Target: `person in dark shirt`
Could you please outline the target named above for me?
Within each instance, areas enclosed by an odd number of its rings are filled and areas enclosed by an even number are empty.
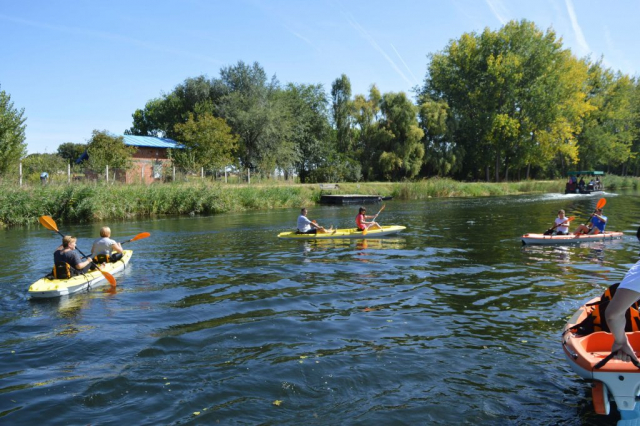
[[[76,238],[71,236],[65,236],[62,241],[62,245],[58,247],[54,253],[54,264],[56,268],[68,263],[70,271],[72,276],[85,273],[91,268],[91,258],[83,261],[81,255],[76,249]]]

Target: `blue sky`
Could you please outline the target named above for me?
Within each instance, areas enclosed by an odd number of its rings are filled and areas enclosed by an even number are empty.
[[[511,19],[529,19],[542,29],[552,28],[568,47],[579,57],[603,58],[605,66],[636,77],[640,68],[640,1],[548,0],[425,0],[421,1],[335,0],[298,1],[286,0],[182,0],[38,1],[0,0],[0,88],[10,95],[15,107],[25,109],[28,152],[56,152],[58,145],[65,142],[85,143],[94,128],[120,134],[132,124],[131,114],[148,101],[170,91],[187,78],[202,75],[217,77],[221,67],[235,64],[240,60],[251,63],[257,60],[270,76],[275,74],[281,83],[321,83],[329,93],[332,81],[344,73],[350,78],[354,94],[367,92],[374,82],[382,92],[410,92],[411,88],[422,83],[428,64],[428,55],[439,51],[466,32],[498,29]]]

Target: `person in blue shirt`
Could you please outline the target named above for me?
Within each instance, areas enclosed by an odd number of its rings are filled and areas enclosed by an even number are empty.
[[[592,214],[588,225],[580,224],[573,235],[587,234],[596,235],[602,233],[604,233],[607,222],[607,217],[602,214],[602,209],[598,209]]]

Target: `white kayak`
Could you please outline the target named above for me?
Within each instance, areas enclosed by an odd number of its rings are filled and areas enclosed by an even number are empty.
[[[75,293],[103,285],[108,283],[102,272],[95,270],[82,275],[78,275],[68,279],[54,279],[42,278],[32,284],[29,288],[28,293],[31,298],[53,298]],[[103,270],[113,275],[125,269],[133,254],[133,250],[124,250],[122,259],[116,262],[106,264]]]
[[[529,233],[530,234],[524,234],[521,238],[523,244],[572,244],[586,242],[611,240],[621,238],[624,234],[621,232],[613,232],[605,231],[604,233],[593,235],[582,234],[577,236],[572,234],[566,235],[549,235]]]
[[[369,229],[367,233],[363,235],[363,231],[360,231],[355,228],[341,229],[337,229],[332,232],[312,234],[299,234],[294,231],[284,232],[278,234],[278,238],[289,239],[311,240],[332,239],[352,239],[375,238],[379,238],[398,233],[406,229],[406,227],[394,225],[395,226],[382,226],[382,229]]]

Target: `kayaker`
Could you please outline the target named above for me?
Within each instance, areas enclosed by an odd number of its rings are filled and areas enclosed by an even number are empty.
[[[310,234],[323,233],[336,232],[333,230],[333,226],[328,230],[323,227],[318,225],[316,221],[311,221],[306,217],[308,212],[306,208],[302,208],[301,213],[297,220],[297,234]]]
[[[555,228],[556,235],[568,235],[569,223],[568,219],[565,216],[565,211],[561,209],[558,211],[558,215],[554,222],[554,224],[551,230],[552,232]]]
[[[95,240],[92,246],[91,255],[95,263],[102,263],[115,262],[121,259],[123,255],[123,250],[120,244],[110,238],[111,234],[110,227],[105,226],[100,229],[100,238]],[[114,250],[116,253],[112,254]]]
[[[602,208],[594,210],[596,211],[592,214],[588,225],[580,224],[574,233],[574,235],[587,234],[596,235],[604,232],[606,225],[607,221],[607,217],[602,214]]]
[[[57,248],[53,255],[54,259],[54,265],[53,276],[57,279],[66,279],[76,275],[83,274],[89,271],[91,267],[91,258],[83,261],[81,255],[76,249],[76,238],[71,236],[65,236],[62,240],[62,245]]]
[[[619,286],[611,301],[607,307],[605,315],[609,327],[614,337],[614,341],[611,351],[615,359],[626,361],[633,360],[637,362],[639,361],[633,349],[630,344],[625,331],[626,318],[625,317],[627,311],[634,303],[640,299],[640,261],[639,261],[629,269]],[[640,227],[637,232],[637,237],[640,241]]]
[[[377,222],[373,221],[367,221],[367,219],[375,219],[378,215],[372,216],[366,216],[366,209],[360,206],[358,214],[356,217],[356,222],[358,230],[371,229],[383,229]]]

